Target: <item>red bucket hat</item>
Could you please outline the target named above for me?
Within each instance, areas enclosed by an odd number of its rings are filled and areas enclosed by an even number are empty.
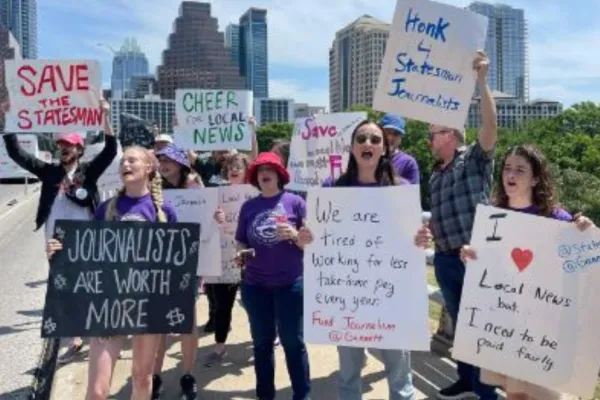
[[[57,144],[61,142],[71,145],[77,145],[83,147],[84,147],[84,143],[83,139],[79,134],[75,133],[64,133],[66,134],[61,134],[56,141]]]
[[[288,171],[282,164],[281,159],[276,153],[272,152],[263,152],[253,161],[248,170],[248,174],[247,174],[249,183],[258,188],[259,187],[258,182],[257,171],[259,166],[266,165],[273,167],[279,177],[282,185],[288,184],[290,180],[290,176]]]

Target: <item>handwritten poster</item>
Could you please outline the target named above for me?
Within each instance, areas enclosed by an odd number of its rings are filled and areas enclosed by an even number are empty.
[[[421,213],[419,187],[415,185],[406,185],[398,187],[366,188],[317,188],[309,190],[307,201],[307,224],[313,232],[315,238],[313,243],[304,250],[304,326],[305,338],[308,343],[387,349],[429,350],[428,302],[426,275],[425,252],[414,245],[414,237],[421,225]]]
[[[175,208],[179,222],[190,222],[200,224],[201,228],[200,247],[197,272],[197,276],[220,276],[221,272],[221,247],[219,229],[218,225],[214,219],[214,212],[217,208],[219,199],[219,188],[203,188],[199,189],[171,189],[163,191],[163,196],[165,200],[170,202]]]
[[[320,187],[327,178],[336,179],[341,175],[346,167],[350,153],[352,133],[358,124],[367,118],[367,114],[363,112],[320,114],[311,117],[296,119],[288,163],[288,167],[291,177],[290,184],[286,187],[291,190],[304,191],[311,187]]]
[[[221,252],[222,272],[220,276],[216,277],[206,277],[205,283],[219,283],[236,284],[241,281],[241,270],[234,262],[237,252],[235,236],[239,214],[242,204],[247,200],[255,197],[259,194],[258,190],[251,185],[233,185],[219,187],[219,206],[222,208],[225,215],[225,222],[220,226],[221,244]]]
[[[457,129],[464,129],[470,103],[474,91],[476,74],[472,66],[477,50],[484,49],[488,23],[486,17],[461,8],[426,0],[398,0],[372,107],[376,110],[395,113],[411,118],[434,124],[438,124]]]
[[[103,112],[99,103],[101,91],[101,72],[99,63],[95,61],[39,60],[5,60],[5,68],[6,86],[8,90],[11,104],[10,112],[6,116],[6,132],[63,132],[67,130],[94,130],[101,127],[103,119]]]
[[[175,111],[178,124],[174,128],[174,139],[176,144],[185,149],[208,151],[209,150],[227,150],[231,149],[246,150],[251,150],[252,136],[252,129],[248,119],[252,114],[253,99],[252,91],[232,90],[216,90],[178,89],[175,94],[176,100]]]
[[[600,303],[600,230],[594,228],[582,233],[571,223],[478,205],[471,245],[477,250],[478,260],[468,262],[453,350],[453,357],[480,367],[562,392],[587,398],[593,397],[600,363],[600,343],[598,339],[600,320],[596,305]]]
[[[0,138],[0,179],[34,178],[37,178],[35,176],[19,166],[8,156],[3,138]],[[43,158],[38,149],[38,140],[36,134],[24,134],[20,135],[17,135],[17,139],[21,148],[26,152],[38,158],[48,162],[48,160]]]
[[[190,333],[194,327],[194,301],[197,291],[197,285],[194,276],[196,265],[200,229],[197,224],[169,224],[141,222],[74,221],[58,220],[55,227],[55,235],[65,246],[51,258],[48,284],[41,331],[42,337],[100,337],[136,334]]]
[[[122,149],[121,144],[117,143],[118,148],[117,155],[109,166],[100,177],[97,182],[98,192],[102,201],[103,201],[115,195],[117,190],[123,187],[120,174],[120,164],[122,156]],[[91,145],[86,146],[85,151],[81,159],[84,162],[90,162],[104,149],[105,143],[96,143]]]

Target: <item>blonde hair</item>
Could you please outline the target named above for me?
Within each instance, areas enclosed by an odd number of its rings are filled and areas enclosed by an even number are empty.
[[[162,178],[158,172],[159,162],[155,155],[149,150],[140,146],[134,145],[122,150],[124,154],[127,150],[133,150],[141,153],[151,167],[148,184],[150,193],[157,215],[157,222],[167,222],[167,217],[162,207],[163,207],[164,202],[162,190]],[[115,218],[117,214],[116,206],[118,198],[125,194],[125,186],[117,192],[117,195],[110,199],[107,205],[105,220],[111,220]]]

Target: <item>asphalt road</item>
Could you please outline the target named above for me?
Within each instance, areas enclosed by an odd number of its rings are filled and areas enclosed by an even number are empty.
[[[6,208],[4,203],[12,196],[22,194],[23,185],[0,185],[0,269],[1,273],[0,290],[0,400],[25,399],[42,349],[42,341],[40,337],[40,322],[43,308],[48,268],[43,249],[43,231],[33,232],[33,223],[39,195],[35,194],[11,207]]]

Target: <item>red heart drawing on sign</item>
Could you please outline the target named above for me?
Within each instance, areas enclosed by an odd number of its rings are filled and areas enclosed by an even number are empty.
[[[514,248],[511,253],[511,256],[513,260],[520,272],[524,271],[531,263],[533,259],[533,254],[531,250],[527,249]]]

